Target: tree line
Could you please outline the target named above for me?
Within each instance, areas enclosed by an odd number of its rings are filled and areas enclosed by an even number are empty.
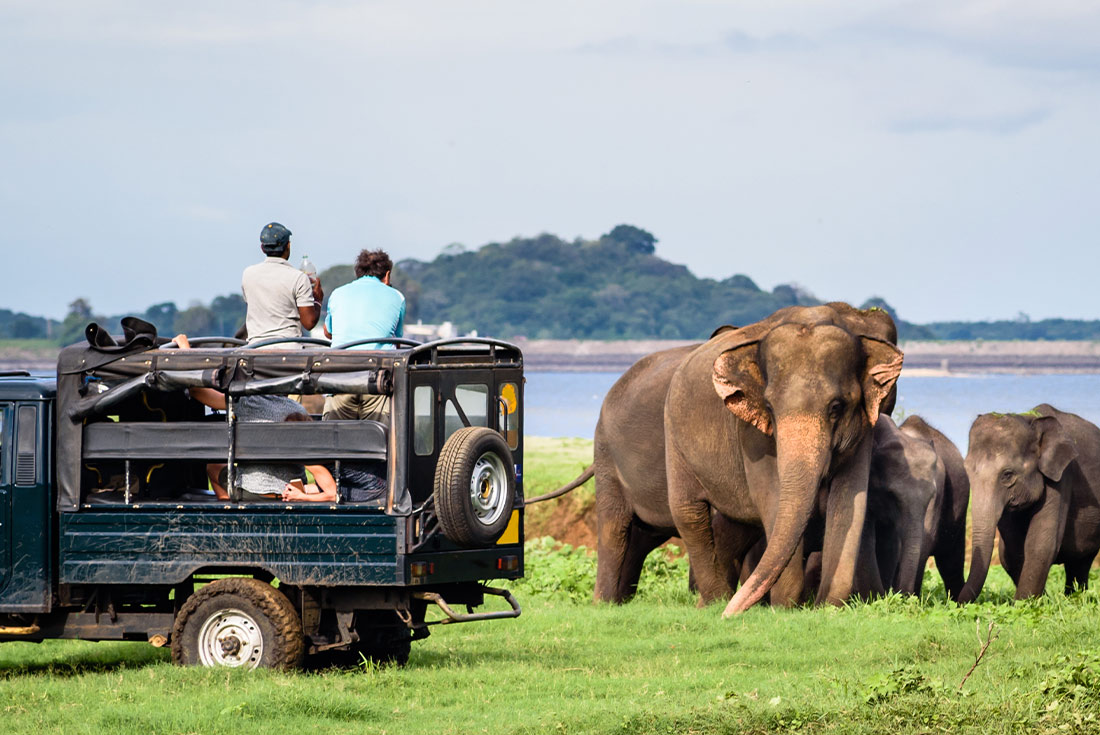
[[[406,322],[453,322],[458,330],[503,338],[614,339],[705,339],[720,324],[750,324],[787,305],[814,305],[824,301],[795,284],[782,284],[767,292],[741,273],[722,280],[697,277],[684,267],[655,256],[656,237],[633,225],[620,225],[598,238],[567,241],[551,234],[487,244],[472,250],[454,243],[429,262],[406,258],[395,265],[392,282],[407,298]],[[966,340],[1043,339],[1074,340],[1100,339],[1100,321],[1053,319],[1032,322],[1023,313],[1013,320],[973,322],[956,321],[915,324],[902,319],[882,297],[873,296],[859,306],[887,309],[898,323],[900,339]],[[173,302],[157,303],[135,314],[156,325],[160,333],[231,336],[243,325],[246,306],[240,294],[228,294],[181,309]],[[77,298],[62,321],[0,309],[0,339],[46,339],[63,345],[79,341],[89,320],[114,328],[121,316],[98,315],[86,298]],[[326,293],[354,279],[352,265],[336,265],[319,273]]]

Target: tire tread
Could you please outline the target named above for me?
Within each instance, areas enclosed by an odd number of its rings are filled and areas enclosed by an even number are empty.
[[[222,595],[237,595],[254,605],[267,617],[275,631],[275,659],[270,666],[275,669],[286,670],[296,668],[301,664],[304,654],[304,637],[299,616],[288,598],[281,592],[265,582],[253,578],[235,577],[216,580],[205,585],[190,596],[175,617],[171,635],[171,652],[173,662],[179,665],[198,665],[198,660],[191,661],[185,650],[185,634],[187,626],[195,612],[207,601]]]
[[[435,474],[433,491],[437,516],[445,536],[456,543],[465,547],[476,547],[495,542],[497,538],[487,539],[484,530],[471,515],[468,498],[470,476],[465,469],[471,468],[483,451],[483,443],[499,441],[499,449],[504,449],[504,456],[500,457],[508,468],[512,461],[510,451],[500,434],[486,427],[465,427],[458,430],[448,438],[441,450]],[[511,516],[510,507],[504,515]]]

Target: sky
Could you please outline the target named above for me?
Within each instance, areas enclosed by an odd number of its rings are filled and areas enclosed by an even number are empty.
[[[435,0],[380,2],[282,1],[0,0],[0,220],[4,277],[0,308],[61,318],[72,299],[83,296],[99,314],[138,312],[157,302],[191,303],[238,291],[242,268],[262,258],[257,239],[263,223],[278,220],[293,230],[292,263],[306,252],[319,267],[351,262],[360,248],[385,248],[394,259],[431,259],[452,242],[470,247],[548,232],[566,238],[596,238],[622,222],[642,227],[658,237],[656,254],[710,279],[745,273],[764,289],[792,282],[827,300],[862,301],[880,295],[909,321],[1100,317],[1096,280],[1100,266],[1100,5],[1086,1],[896,0],[745,1]]]

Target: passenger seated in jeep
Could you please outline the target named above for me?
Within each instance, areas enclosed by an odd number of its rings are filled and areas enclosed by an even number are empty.
[[[238,465],[236,484],[241,490],[241,499],[260,501],[278,499],[293,502],[337,502],[338,490],[334,477],[335,465],[305,465],[298,463],[242,463]],[[348,461],[340,463],[340,482],[344,498],[351,502],[377,502],[384,498],[387,488],[385,463],[380,461]],[[238,421],[245,422],[312,421],[300,403],[279,395],[245,395],[235,401],[235,410]],[[225,410],[227,405],[225,394],[211,388],[189,388],[191,398],[215,410]],[[219,499],[228,500],[226,467],[225,463],[207,465],[207,473],[212,488]],[[173,340],[180,349],[191,349],[186,335],[179,334]],[[314,476],[315,483],[302,484],[306,469]]]
[[[240,462],[234,482],[241,491],[241,501],[259,501],[284,499],[284,490],[295,487],[290,483],[294,481],[302,482],[307,470],[314,476],[315,482],[308,485],[313,489],[311,499],[336,498],[337,490],[335,481],[329,469],[322,465],[307,465],[291,462]],[[238,419],[243,422],[311,421],[310,417],[298,403],[288,398],[271,395],[242,396],[236,403]],[[225,465],[209,465],[208,469],[213,490],[218,497],[224,499],[229,497],[226,486],[228,474]],[[324,497],[317,497],[320,492]]]

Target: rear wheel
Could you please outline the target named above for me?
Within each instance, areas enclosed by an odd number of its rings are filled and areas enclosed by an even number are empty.
[[[225,578],[209,583],[192,594],[177,615],[173,626],[171,646],[173,661],[182,665],[198,665],[210,667],[291,669],[301,664],[303,649],[303,636],[300,618],[285,595],[265,582],[249,578]]]
[[[395,613],[385,612],[357,628],[360,639],[352,648],[358,663],[365,659],[384,665],[406,666],[410,655],[412,639],[412,631],[402,623]]]
[[[355,627],[359,640],[344,649],[330,649],[310,655],[307,659],[306,666],[312,669],[335,668],[348,669],[357,667],[367,661],[381,665],[392,665],[403,666],[407,664],[411,650],[412,632],[393,611],[357,611]]]
[[[443,445],[436,470],[434,485],[435,508],[444,536],[463,547],[478,547],[495,543],[509,523],[514,503],[515,477],[513,458],[505,439],[497,432],[485,427],[466,427],[453,433]]]

